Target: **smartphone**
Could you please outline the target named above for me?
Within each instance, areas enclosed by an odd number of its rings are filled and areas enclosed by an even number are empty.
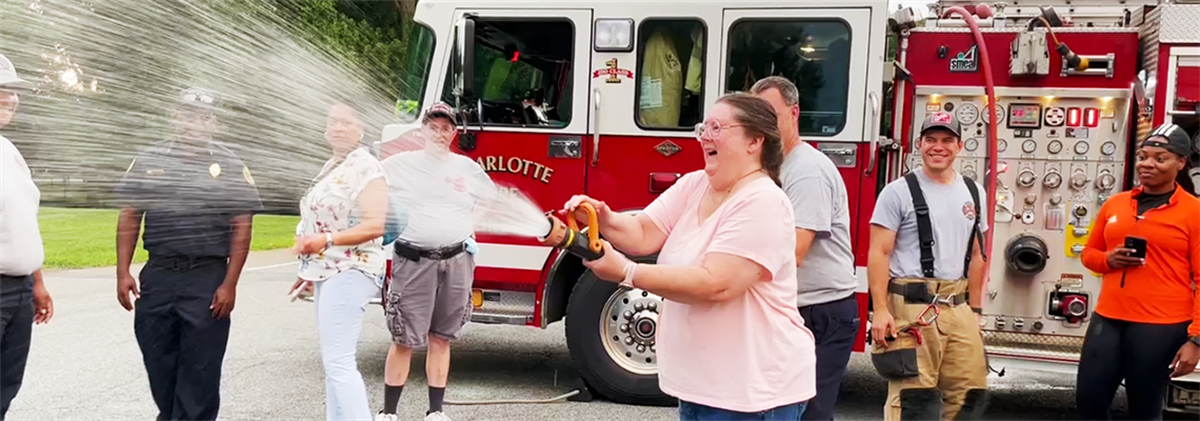
[[[1130,236],[1126,236],[1124,247],[1134,250],[1129,256],[1144,259],[1146,255],[1147,240],[1145,238]]]

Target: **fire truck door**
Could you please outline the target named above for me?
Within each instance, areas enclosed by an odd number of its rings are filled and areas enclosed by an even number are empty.
[[[868,244],[867,231],[859,226],[869,220],[874,201],[874,181],[880,164],[872,159],[875,145],[871,138],[878,138],[881,107],[880,95],[882,62],[873,57],[882,55],[884,44],[882,24],[875,25],[870,8],[829,8],[745,9],[729,8],[724,11],[723,30],[726,47],[720,52],[724,70],[719,80],[724,92],[748,92],[756,81],[768,76],[783,76],[797,85],[799,92],[799,136],[831,158],[840,171],[847,188],[854,244]],[[865,266],[867,247],[855,247],[857,266]]]
[[[459,134],[455,147],[458,152],[475,159],[500,188],[520,190],[544,209],[557,209],[573,195],[582,192],[584,187],[589,113],[588,89],[592,30],[592,11],[576,9],[459,9],[454,15],[474,15],[473,81],[471,96],[457,98],[461,112],[465,113],[464,133]],[[454,105],[453,75],[448,72],[442,95],[443,100]],[[537,283],[536,276],[530,276],[529,282]]]

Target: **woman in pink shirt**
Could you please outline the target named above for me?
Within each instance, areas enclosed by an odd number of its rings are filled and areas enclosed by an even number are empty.
[[[779,174],[783,156],[774,109],[761,99],[743,94],[731,94],[720,98],[697,131],[704,155],[705,169],[687,174],[639,214],[616,213],[600,201],[584,196],[572,197],[563,210],[586,222],[586,214],[575,209],[585,201],[596,209],[605,248],[604,257],[586,264],[599,278],[656,294],[664,298],[656,340],[660,389],[679,399],[680,420],[799,420],[807,401],[815,395],[815,357],[813,337],[794,305],[797,293],[792,206],[780,187]],[[657,264],[636,264],[621,254],[648,255],[658,252]]]

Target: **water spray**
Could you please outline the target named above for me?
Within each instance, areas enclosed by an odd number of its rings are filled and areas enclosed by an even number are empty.
[[[545,214],[551,225],[546,235],[539,238],[543,245],[555,247],[564,250],[589,261],[598,259],[604,255],[603,244],[599,238],[599,229],[598,216],[594,207],[588,203],[583,203],[579,206],[588,213],[588,230],[586,238],[580,231],[573,215],[567,218],[567,223],[549,213]]]

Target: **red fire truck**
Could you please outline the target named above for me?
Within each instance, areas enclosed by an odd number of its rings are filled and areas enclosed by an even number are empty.
[[[416,110],[440,100],[456,105],[461,115],[455,150],[475,159],[499,183],[529,196],[545,210],[557,209],[574,194],[586,193],[623,212],[638,212],[685,173],[699,169],[703,162],[692,129],[720,94],[748,90],[761,77],[780,74],[797,83],[801,93],[800,132],[839,167],[849,193],[862,325],[855,352],[863,352],[869,315],[866,270],[869,219],[879,189],[919,163],[908,143],[926,113],[945,110],[962,119],[967,144],[958,169],[983,181],[994,198],[991,276],[985,306],[987,344],[993,367],[1073,370],[1099,280],[1079,264],[1078,252],[1087,235],[1088,217],[1106,197],[1131,183],[1130,144],[1151,126],[1170,120],[1195,131],[1200,32],[1196,5],[1133,5],[1154,2],[1100,1],[1096,7],[1058,5],[1058,10],[1022,5],[953,9],[944,1],[925,20],[906,7],[890,14],[887,0],[612,1],[608,0],[421,0],[415,18],[422,27],[419,43],[426,56],[413,66],[424,81]],[[472,322],[539,327],[564,320],[567,346],[579,372],[593,390],[613,401],[644,404],[673,402],[657,388],[654,338],[660,297],[596,280],[574,256],[540,244],[537,239],[479,234]],[[421,144],[417,121],[387,126],[376,151],[382,158]],[[1172,407],[1195,410],[1199,396],[1193,383],[1178,382],[1170,398]]]

